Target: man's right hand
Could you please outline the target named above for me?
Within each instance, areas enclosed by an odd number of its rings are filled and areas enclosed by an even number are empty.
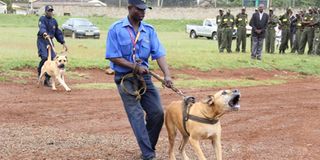
[[[141,74],[140,75],[149,73],[149,70],[147,68],[137,65],[136,67],[135,65],[134,72],[136,72],[137,74]]]
[[[49,39],[51,37],[46,33],[47,32],[43,33],[43,37],[46,39]]]

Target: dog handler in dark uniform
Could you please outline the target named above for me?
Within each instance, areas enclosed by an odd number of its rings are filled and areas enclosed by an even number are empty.
[[[52,5],[48,5],[46,6],[45,7],[45,15],[40,17],[38,27],[39,25],[39,30],[37,34],[37,42],[38,54],[41,59],[41,60],[38,67],[38,76],[40,75],[42,66],[47,59],[48,55],[47,46],[48,45],[50,44],[48,40],[50,37],[51,41],[55,37],[57,41],[62,44],[65,51],[67,51],[67,47],[65,43],[64,38],[62,31],[58,28],[58,24],[56,20],[53,17],[53,13],[54,9],[53,9]],[[44,82],[45,87],[46,86],[50,86],[50,76],[46,74],[46,78]],[[56,56],[52,48],[51,53],[51,57],[52,59]]]
[[[153,84],[148,68],[149,66],[148,59],[151,55],[152,60],[156,60],[164,75],[165,85],[170,88],[172,85],[172,81],[166,61],[165,56],[165,51],[158,38],[155,29],[150,25],[142,21],[144,17],[147,8],[152,9],[140,0],[128,0],[128,16],[123,19],[118,21],[111,25],[108,34],[106,44],[106,59],[110,60],[110,67],[115,71],[115,75],[114,79],[116,84],[129,120],[142,154],[141,158],[147,160],[155,159],[156,153],[155,155],[156,146],[164,120],[164,114],[157,88]],[[146,92],[138,97],[128,93],[124,90],[134,90],[140,82],[146,83]],[[135,76],[131,76],[127,77],[127,75],[132,75],[133,72]],[[129,83],[131,82],[138,82],[136,83]]]

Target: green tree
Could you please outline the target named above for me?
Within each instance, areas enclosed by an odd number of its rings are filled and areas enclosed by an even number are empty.
[[[3,2],[7,4],[7,9],[8,13],[12,13],[13,12],[12,5],[12,0],[2,0]]]

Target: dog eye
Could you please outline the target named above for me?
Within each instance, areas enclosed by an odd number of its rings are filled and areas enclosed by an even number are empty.
[[[224,91],[220,94],[225,95],[228,93],[225,91]]]
[[[61,62],[61,60],[58,61]]]
[[[66,62],[66,60],[63,60],[63,62]]]

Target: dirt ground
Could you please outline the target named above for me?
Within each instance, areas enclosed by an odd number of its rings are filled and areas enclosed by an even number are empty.
[[[27,78],[27,84],[8,82],[0,83],[0,159],[20,160],[25,159],[48,160],[65,159],[78,160],[82,159],[131,160],[139,159],[140,152],[129,124],[117,91],[113,89],[74,89],[69,94],[60,87],[55,92],[43,87],[37,88],[35,84],[35,78]],[[316,77],[300,75],[295,73],[280,71],[267,71],[256,69],[243,69],[241,70],[216,70],[208,72],[202,72],[195,70],[173,70],[173,75],[181,74],[194,75],[201,78],[238,79],[245,78],[261,80],[277,77],[290,77],[285,84],[270,86],[238,87],[242,94],[240,111],[227,114],[222,117],[222,136],[223,158],[229,160],[320,160],[320,154],[320,99],[320,79]],[[98,83],[113,82],[113,77],[107,75],[101,70],[76,70],[86,75],[84,79],[66,79],[68,84],[96,82]],[[157,159],[164,160],[168,158],[167,152],[168,144],[166,130],[164,126],[157,147]],[[228,87],[218,88],[182,89],[186,94],[194,96],[199,100],[221,89],[227,89]],[[182,99],[169,89],[160,88],[162,100],[164,107],[172,101]],[[214,158],[214,150],[209,141],[202,141],[202,148],[209,160]],[[191,159],[197,159],[188,143],[187,153]],[[29,71],[36,78],[35,69]],[[177,160],[181,158],[176,148]],[[177,139],[177,145],[181,137]]]

